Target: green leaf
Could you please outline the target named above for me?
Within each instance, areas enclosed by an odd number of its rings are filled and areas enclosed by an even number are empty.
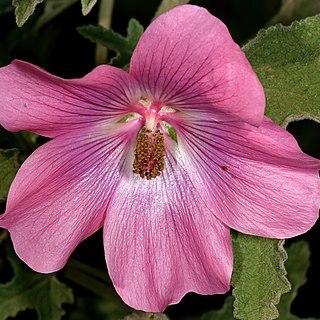
[[[88,14],[92,9],[97,2],[97,0],[81,0],[82,9],[82,13],[84,16]]]
[[[249,320],[269,320],[278,318],[278,312],[275,305],[279,303],[280,295],[290,290],[290,284],[285,276],[284,262],[288,256],[283,248],[283,241],[245,235],[240,233],[233,233],[233,248],[235,264],[231,282],[234,287],[233,294],[235,298],[234,309],[235,318]]]
[[[129,20],[129,21],[127,29],[127,36],[126,41],[127,39],[127,46],[132,53],[144,31],[144,29],[142,25],[135,19],[133,18]]]
[[[300,20],[320,13],[320,1],[300,0],[283,0],[279,12],[267,23],[267,27],[275,24],[280,23],[284,25],[288,25],[292,23],[292,22],[296,20]]]
[[[0,150],[0,201],[5,200],[6,197],[9,190],[9,188],[14,178],[19,167],[18,161],[17,161],[19,153],[18,149],[9,149],[7,150]]]
[[[163,313],[148,313],[137,311],[129,315],[122,319],[125,320],[169,320],[169,318]]]
[[[282,296],[280,302],[278,306],[279,313],[280,315],[279,320],[303,320],[292,314],[290,309],[292,303],[297,295],[299,288],[307,282],[306,274],[310,264],[309,257],[310,259],[310,252],[309,247],[307,241],[300,241],[292,244],[287,250],[288,255],[288,259],[285,264],[288,274],[287,276],[292,286],[292,290]],[[314,318],[310,318],[307,320],[317,320]]]
[[[64,268],[63,273],[64,277],[78,285],[93,293],[97,296],[96,298],[100,297],[100,299],[96,299],[93,295],[90,300],[79,305],[80,309],[73,313],[71,320],[88,319],[85,315],[81,316],[81,311],[90,310],[91,316],[90,318],[113,319],[120,319],[129,314],[132,313],[132,309],[123,302],[112,286],[110,280],[105,272],[86,264],[76,260],[70,259],[66,267]]]
[[[19,27],[21,27],[28,19],[34,12],[35,8],[38,4],[43,2],[45,0],[13,0],[12,5],[16,7],[15,12],[16,18],[16,22]]]
[[[35,30],[39,30],[41,28],[49,22],[54,18],[67,9],[72,5],[77,2],[79,1],[77,0],[46,0],[44,7],[44,11],[37,21],[36,25],[35,26]]]
[[[259,32],[256,38],[249,42],[243,49],[260,79],[265,89],[267,100],[266,114],[275,122],[285,127],[290,121],[307,118],[320,121],[320,101],[319,88],[320,76],[318,71],[320,66],[320,44],[319,39],[320,15],[294,24],[290,27],[276,26]],[[289,284],[285,277],[285,271],[283,264],[286,257],[282,241],[252,237],[238,233],[233,235],[235,264],[232,282],[234,286],[235,305],[235,316],[241,319],[275,319],[279,315],[275,306],[279,301],[281,295],[289,290]]]
[[[78,32],[84,37],[95,43],[98,43],[114,51],[119,52],[122,50],[122,47],[126,47],[127,43],[126,38],[121,35],[120,34],[115,32],[111,29],[107,29],[103,27],[99,26],[88,25],[86,26],[82,26],[77,28]]]
[[[158,17],[160,15],[172,9],[177,6],[189,3],[191,1],[189,0],[162,0],[162,1],[158,8],[154,17],[154,19]]]
[[[143,32],[143,27],[136,19],[130,19],[127,30],[127,38],[115,32],[111,29],[107,29],[101,26],[95,26],[91,25],[78,27],[77,30],[81,35],[95,43],[98,43],[117,53],[116,57],[111,60],[110,63],[111,64],[118,67],[123,67],[130,63],[131,56]]]
[[[285,127],[291,121],[302,119],[311,119],[320,122],[320,94],[319,90],[320,76],[320,43],[319,39],[320,21],[320,15],[292,24],[290,27],[276,26],[259,32],[256,38],[249,42],[243,49],[260,79],[265,91],[267,99],[266,114],[275,122]]]
[[[73,295],[72,290],[62,283],[53,275],[43,275],[27,270],[15,256],[13,249],[10,249],[8,253],[8,259],[13,269],[14,275],[11,281],[5,284],[0,284],[0,320],[4,320],[10,317],[16,316],[18,312],[28,309],[34,309],[38,312],[39,320],[59,320],[65,313],[62,307],[62,304],[67,303],[73,303]]]

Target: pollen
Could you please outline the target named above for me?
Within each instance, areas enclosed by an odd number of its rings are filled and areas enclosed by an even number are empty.
[[[141,178],[146,178],[148,181],[161,175],[161,173],[164,169],[165,148],[164,143],[164,138],[163,133],[159,130],[152,131],[145,128],[144,127],[138,135],[137,142],[135,152],[135,157],[133,165],[133,172],[140,175]]]

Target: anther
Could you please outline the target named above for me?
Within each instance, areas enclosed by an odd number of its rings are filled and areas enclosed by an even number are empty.
[[[164,161],[165,153],[164,138],[163,134],[160,130],[152,131],[148,129],[143,128],[138,136],[137,141],[135,152],[135,157],[133,165],[133,172],[140,175],[141,178],[146,178],[148,181],[161,175],[161,173],[164,169]]]

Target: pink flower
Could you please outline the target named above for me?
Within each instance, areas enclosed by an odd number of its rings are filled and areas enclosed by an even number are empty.
[[[6,211],[0,220],[0,225],[10,231],[17,255],[35,270],[44,273],[54,272],[62,268],[77,245],[103,225],[105,252],[108,269],[116,290],[129,306],[147,311],[162,311],[167,305],[176,303],[189,291],[205,294],[225,293],[229,288],[232,265],[232,251],[230,241],[230,228],[246,233],[265,237],[286,238],[306,232],[315,222],[318,216],[319,186],[319,161],[304,154],[290,134],[263,116],[265,100],[262,87],[240,48],[233,42],[225,25],[202,8],[188,5],[178,7],[155,20],[142,37],[133,55],[129,73],[110,66],[100,66],[81,79],[65,80],[54,76],[33,65],[18,60],[0,70],[0,124],[10,131],[27,130],[54,139],[37,149],[22,165],[10,189]]]

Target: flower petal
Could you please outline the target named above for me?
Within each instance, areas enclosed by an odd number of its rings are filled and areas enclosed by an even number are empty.
[[[265,237],[284,238],[295,236],[308,231],[318,218],[320,187],[319,171],[320,167],[320,161],[303,153],[294,139],[289,133],[265,117],[260,128],[248,128],[242,124],[214,122],[205,118],[191,121],[177,128],[180,146],[185,164],[192,181],[204,200],[219,219],[229,226],[241,232]]]
[[[130,73],[142,83],[143,90],[145,95],[180,110],[191,111],[206,110],[211,112],[213,118],[228,120],[232,117],[245,121],[253,125],[259,125],[263,118],[265,103],[263,88],[242,51],[232,39],[226,26],[218,19],[213,16],[205,9],[190,5],[179,6],[156,19],[147,29],[141,38],[133,54],[130,67]]]
[[[10,131],[28,130],[44,136],[53,137],[76,128],[85,127],[98,120],[121,116],[128,112],[130,103],[140,98],[141,96],[137,83],[128,73],[114,67],[103,65],[96,68],[86,76],[80,79],[65,80],[50,74],[38,67],[22,61],[14,61],[13,63],[0,69],[0,124]]]
[[[130,143],[130,136],[135,133],[131,129],[127,131],[120,131],[119,127],[109,128],[100,126],[89,129],[76,131],[56,138],[37,149],[22,165],[9,191],[6,213],[0,217],[0,226],[9,229],[16,253],[24,261],[33,269],[37,271],[47,273],[56,271],[63,267],[71,253],[80,242],[89,236],[102,226],[107,206],[121,176],[122,169],[127,150]],[[123,127],[132,125],[132,124],[118,124]]]
[[[110,276],[117,291],[124,301],[133,308],[151,312],[163,311],[168,305],[178,303],[187,292],[192,291],[202,294],[210,294],[223,293],[229,289],[232,266],[232,254],[229,229],[223,224],[207,209],[190,182],[180,160],[176,163],[172,156],[167,154],[166,167],[161,176],[149,181],[134,174],[121,181],[108,211],[104,230],[106,259]]]

